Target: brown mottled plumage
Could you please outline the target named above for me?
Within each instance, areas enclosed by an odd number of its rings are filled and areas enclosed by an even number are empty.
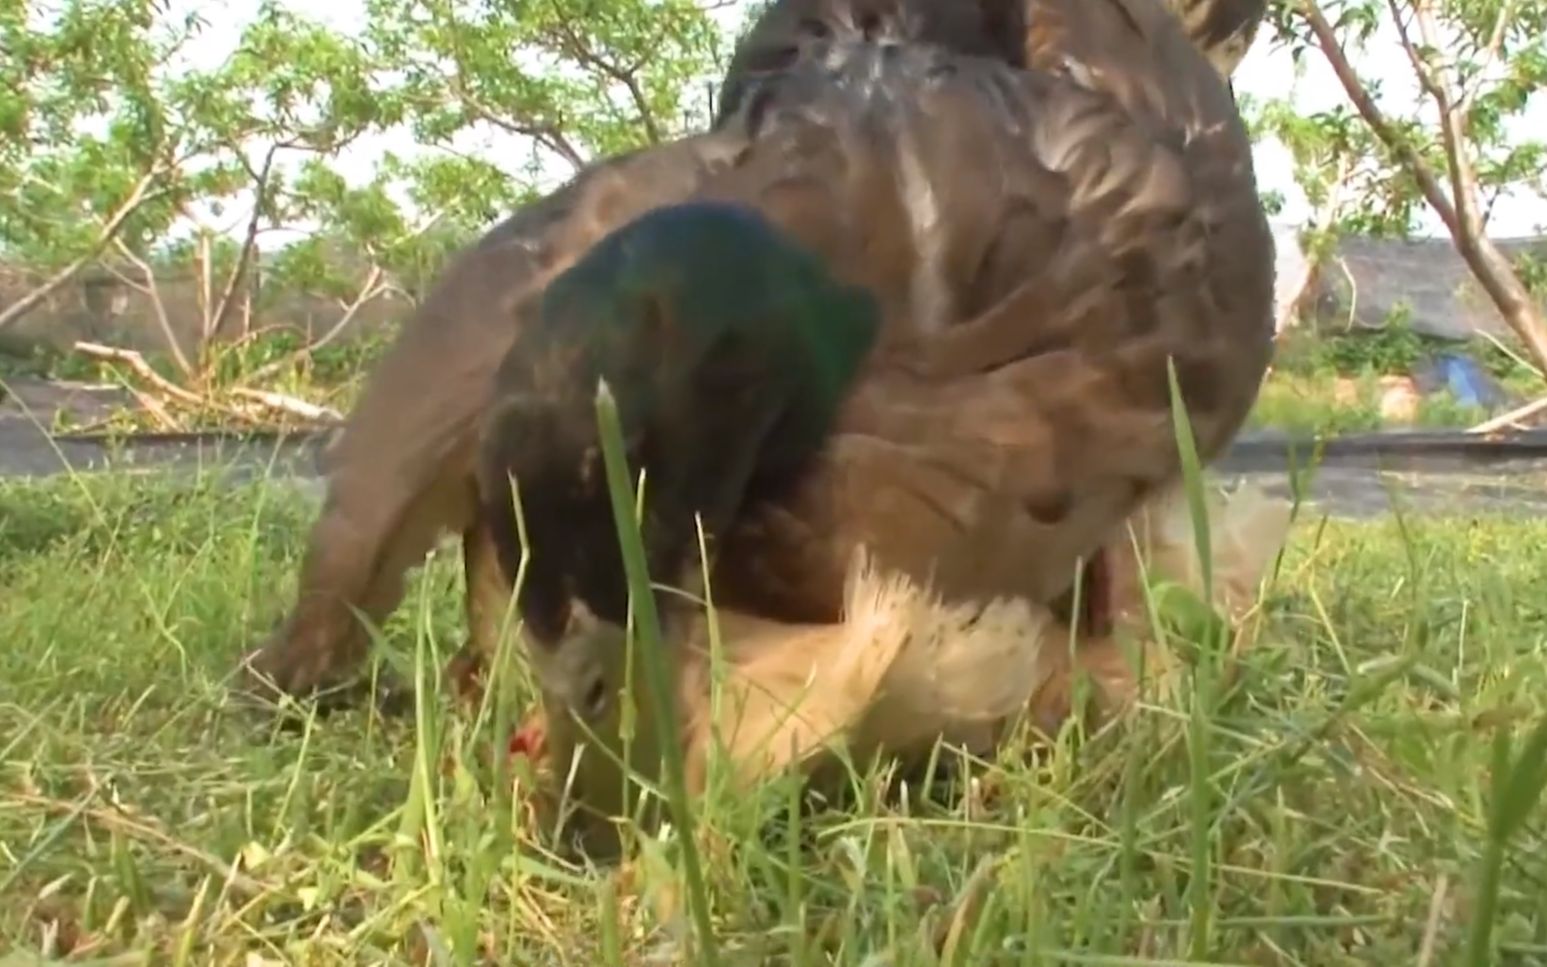
[[[776,78],[744,100],[763,123],[744,159],[700,190],[752,202],[825,256],[840,277],[879,292],[888,324],[868,378],[856,389],[818,470],[794,496],[744,516],[724,541],[714,589],[719,604],[793,620],[833,620],[852,551],[859,544],[949,596],[1019,594],[1046,601],[1070,585],[1074,565],[1147,495],[1178,472],[1168,410],[1167,357],[1174,359],[1202,450],[1211,458],[1235,433],[1253,401],[1270,353],[1272,245],[1253,179],[1249,142],[1223,86],[1158,5],[1142,0],[1033,4],[1025,74],[985,61],[857,48],[827,76]]]
[[[870,287],[882,303],[888,330],[822,461],[797,491],[746,514],[726,537],[715,587],[717,602],[788,620],[829,621],[838,613],[851,550],[867,545],[881,564],[923,579],[948,598],[1014,594],[1047,601],[1067,588],[1077,558],[1092,551],[1153,490],[1176,476],[1166,394],[1166,358],[1174,357],[1204,457],[1218,453],[1246,416],[1270,351],[1271,241],[1254,186],[1247,138],[1222,81],[1155,0],[1032,0],[1025,9],[1025,72],[920,46],[860,45],[816,38],[784,69],[754,74],[714,132],[605,162],[513,217],[455,260],[376,371],[334,450],[328,499],[310,540],[297,605],[252,665],[286,691],[305,691],[344,672],[363,654],[365,638],[350,607],[379,620],[397,605],[403,576],[445,528],[464,531],[473,645],[489,646],[509,591],[476,524],[472,460],[478,415],[489,405],[491,373],[544,284],[599,238],[646,209],[694,197],[748,202],[829,261],[838,277]]]
[[[1026,65],[1026,29],[1052,10],[1029,0],[774,0],[736,45],[721,93],[719,111],[722,120],[738,109],[747,84],[762,74],[781,71],[814,47],[834,41],[862,41],[879,44],[930,44],[955,53],[997,59],[1018,67]],[[1182,22],[1184,33],[1222,77],[1229,78],[1248,50],[1267,11],[1266,0],[1162,0]]]

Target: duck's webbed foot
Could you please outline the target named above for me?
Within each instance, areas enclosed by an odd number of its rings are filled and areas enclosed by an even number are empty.
[[[307,698],[322,711],[354,704],[363,693],[360,682],[342,673],[357,662],[356,654],[365,651],[365,633],[341,622],[305,621],[309,615],[291,615],[258,645],[240,658],[236,689],[238,696],[266,705],[276,705],[288,698]]]

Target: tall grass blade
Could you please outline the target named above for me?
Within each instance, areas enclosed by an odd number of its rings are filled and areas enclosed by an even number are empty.
[[[1210,761],[1211,720],[1214,713],[1215,681],[1218,658],[1225,649],[1222,623],[1209,623],[1203,636],[1213,641],[1198,641],[1198,659],[1190,664],[1193,690],[1188,726],[1191,873],[1186,887],[1186,902],[1189,909],[1189,956],[1196,961],[1205,959],[1210,943],[1212,903],[1213,800]],[[1199,561],[1205,604],[1213,605],[1212,544],[1202,468],[1173,360],[1168,359],[1168,378],[1173,426]]]
[[[1509,843],[1525,824],[1531,813],[1539,806],[1547,779],[1547,718],[1543,718],[1528,736],[1518,757],[1511,759],[1511,738],[1508,729],[1501,729],[1494,738],[1491,775],[1491,795],[1486,846],[1478,873],[1473,913],[1464,962],[1472,967],[1485,967],[1496,962],[1492,948],[1492,931],[1497,915],[1497,905]]]
[[[687,797],[682,743],[679,732],[674,690],[673,659],[666,654],[640,530],[634,518],[633,492],[616,402],[605,381],[599,381],[596,399],[597,416],[608,486],[630,593],[638,643],[662,755],[663,783],[673,820],[679,832],[689,902],[697,930],[700,961],[711,966],[719,963],[704,878],[698,853],[692,811]]]
[[[493,701],[495,752],[493,759],[494,803],[495,815],[509,816],[513,805],[513,778],[509,750],[510,737],[516,720],[516,712],[504,677],[511,664],[511,629],[517,622],[517,606],[526,580],[531,557],[529,538],[518,481],[513,474],[506,474],[520,550],[520,556],[500,625],[495,654],[489,657],[483,704]]]

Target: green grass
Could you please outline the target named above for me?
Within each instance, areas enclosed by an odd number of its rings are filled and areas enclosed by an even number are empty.
[[[1524,403],[1543,394],[1541,377],[1521,362],[1519,356],[1481,337],[1460,345],[1433,343],[1398,321],[1383,330],[1346,332],[1331,328],[1319,332],[1308,329],[1291,329],[1280,338],[1275,348],[1273,368],[1258,397],[1248,422],[1252,428],[1327,435],[1397,429],[1459,429],[1474,426],[1499,412],[1462,403],[1447,390],[1420,397],[1411,419],[1382,414],[1380,378],[1412,374],[1436,351],[1464,351],[1478,361],[1512,397]]]
[[[1010,748],[965,790],[911,787],[890,797],[862,782],[849,803],[795,813],[783,782],[754,797],[711,796],[692,804],[720,959],[725,964],[1158,964],[1188,961],[1199,923],[1193,870],[1201,844],[1210,855],[1203,924],[1209,961],[1240,964],[1539,963],[1547,959],[1547,851],[1540,812],[1493,819],[1512,839],[1490,838],[1495,762],[1516,757],[1547,708],[1547,521],[1480,519],[1332,522],[1303,519],[1265,603],[1269,621],[1238,688],[1207,703],[1207,745],[1189,743],[1197,703],[1147,708],[1132,725],[1088,737],[1067,733],[1053,751],[1032,757]],[[0,486],[0,950],[88,963],[392,963],[667,964],[692,931],[680,843],[657,843],[621,869],[584,869],[554,855],[510,796],[495,794],[484,726],[445,710],[399,718],[356,709],[283,729],[229,700],[224,684],[238,653],[285,605],[311,506],[281,485],[183,487],[122,477]],[[460,640],[459,561],[438,553],[384,633],[385,663],[402,673],[433,672]],[[1471,930],[1491,903],[1493,959],[1465,960]],[[1497,857],[1496,902],[1483,891],[1488,856]],[[1497,761],[1496,736],[1509,728],[1523,736]]]
[[[1246,424],[1253,429],[1286,431],[1299,434],[1334,435],[1408,429],[1465,429],[1483,422],[1499,411],[1462,403],[1447,391],[1419,397],[1411,419],[1395,418],[1382,412],[1380,374],[1371,370],[1347,378],[1341,389],[1336,372],[1295,373],[1275,370],[1264,383]]]

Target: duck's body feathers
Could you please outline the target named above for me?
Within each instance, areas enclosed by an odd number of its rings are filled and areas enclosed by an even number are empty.
[[[1018,72],[995,62],[920,49],[834,43],[784,73],[750,85],[741,115],[721,131],[745,130],[749,146],[734,165],[709,176],[698,194],[752,203],[825,257],[838,275],[879,293],[888,322],[868,374],[848,403],[818,469],[798,490],[743,515],[724,543],[715,595],[728,605],[789,620],[833,620],[839,606],[843,571],[857,546],[952,595],[1027,594],[1044,601],[1072,582],[1074,563],[1179,466],[1170,424],[1167,359],[1174,360],[1205,459],[1217,452],[1245,418],[1270,353],[1271,239],[1255,191],[1246,135],[1221,87],[1168,21],[1140,23],[1152,36],[1087,12],[1077,37],[1136,66],[1167,51],[1197,79],[1112,92],[1092,87],[1113,68],[1091,56],[1089,72]],[[1099,30],[1122,37],[1100,47]]]

